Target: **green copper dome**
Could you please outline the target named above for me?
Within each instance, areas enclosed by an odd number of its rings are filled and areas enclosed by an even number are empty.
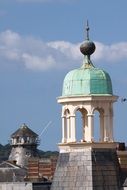
[[[88,68],[81,68],[70,71],[65,77],[63,85],[63,89],[62,96],[67,96],[84,95],[112,95],[112,85],[110,77],[108,73],[100,69],[92,67]]]
[[[98,68],[95,68],[90,59],[90,55],[95,52],[95,45],[93,42],[89,41],[89,35],[88,30],[89,32],[89,28],[88,25],[86,29],[87,31],[87,38],[85,42],[80,46],[80,50],[84,55],[84,61],[82,67],[71,71],[66,75],[64,81],[63,85],[63,89],[62,96],[73,96],[100,95],[111,95],[113,94],[112,89],[112,83],[109,74],[103,70]]]

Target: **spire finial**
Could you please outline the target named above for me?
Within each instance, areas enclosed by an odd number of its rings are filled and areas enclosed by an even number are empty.
[[[82,45],[81,43],[80,49],[81,53],[85,56],[84,57],[83,67],[88,68],[92,66],[93,68],[93,65],[90,59],[90,57],[94,52],[96,48],[94,42],[90,41],[89,38],[89,30],[90,30],[88,21],[87,19],[86,26],[86,39],[83,43]]]
[[[90,55],[94,53],[95,49],[96,48],[94,43],[93,42],[89,40],[89,30],[90,30],[88,21],[87,19],[86,26],[86,39],[83,43],[82,45],[81,43],[80,49],[81,53],[85,55],[89,56],[89,60],[90,59]]]
[[[89,40],[89,32],[90,28],[89,27],[89,23],[87,19],[86,26],[86,40]]]

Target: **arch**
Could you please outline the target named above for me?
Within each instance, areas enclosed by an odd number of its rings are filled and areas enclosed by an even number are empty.
[[[73,110],[72,114],[75,115],[76,111],[82,110],[86,110],[88,112],[87,108],[86,107],[82,105],[77,105],[79,106],[75,106]]]
[[[72,138],[72,132],[71,119],[70,114],[71,116],[69,108],[65,107],[65,109],[63,109],[62,120],[62,143],[66,143],[71,142]]]
[[[104,124],[104,116],[105,112],[103,108],[101,107],[97,107],[93,109],[94,119],[94,125],[95,123],[94,128],[94,133],[95,131],[94,136],[94,141],[96,139],[98,141],[103,142],[104,140],[105,135]],[[96,110],[98,113],[96,113],[100,115],[95,115]],[[98,128],[96,128],[97,125]],[[98,138],[98,139],[95,138],[99,137]]]
[[[67,108],[65,108],[63,114],[65,116],[69,116],[70,114],[70,110]]]
[[[88,111],[82,106],[78,106],[75,108],[75,112],[74,112],[76,116],[76,132],[77,130],[76,135],[76,139],[82,142],[83,140],[83,142],[86,141],[86,133],[88,129],[88,118],[87,120]],[[81,115],[80,116],[75,113],[80,112]],[[79,127],[80,124],[80,129]],[[79,137],[80,135],[80,139]]]
[[[112,104],[106,103],[103,104],[95,102],[92,105],[88,104],[85,105],[80,103],[81,104],[72,104],[64,105],[62,109],[62,142],[65,143],[76,142],[76,137],[78,137],[77,140],[88,142],[92,142],[96,139],[96,140],[101,142],[108,141],[113,141],[113,111]],[[77,112],[81,112],[81,115],[78,115]],[[96,126],[96,120],[98,123],[97,127],[93,127]],[[95,111],[99,112],[95,116]],[[98,136],[98,139],[95,138]],[[77,119],[79,120],[77,123]],[[80,140],[79,138],[78,136],[80,136]]]
[[[95,110],[99,112],[100,114],[103,113],[104,115],[105,109],[102,107],[96,106],[98,107],[93,107],[91,111],[91,115],[92,113],[93,115]]]

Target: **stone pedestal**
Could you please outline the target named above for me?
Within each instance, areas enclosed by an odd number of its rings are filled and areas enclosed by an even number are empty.
[[[60,151],[60,153],[55,173],[53,181],[51,188],[51,190],[120,190],[120,170],[117,156],[115,147],[116,147],[115,143],[74,143],[72,144],[61,144],[59,145]]]

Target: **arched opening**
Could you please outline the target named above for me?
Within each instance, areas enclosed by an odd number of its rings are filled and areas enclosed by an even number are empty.
[[[80,111],[76,111],[76,141],[79,142],[83,139],[83,132],[82,119],[81,120],[82,116],[82,115]]]
[[[99,142],[103,142],[104,140],[104,110],[101,108],[98,108],[94,109],[94,141]]]
[[[79,142],[83,142],[87,141],[85,139],[85,133],[88,127],[87,111],[87,110],[83,108],[81,109],[82,108],[78,108],[76,111],[75,116],[76,114],[76,140]]]

